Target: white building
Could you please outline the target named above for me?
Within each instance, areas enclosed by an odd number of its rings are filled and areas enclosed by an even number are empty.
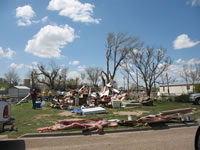
[[[191,84],[180,84],[178,85],[171,85],[167,86],[169,85],[164,85],[160,86],[160,91],[159,89],[160,93],[160,97],[161,96],[163,95],[168,96],[168,88],[169,90],[170,95],[173,95],[178,96],[184,94],[188,94],[193,92],[193,85]]]
[[[21,98],[27,96],[30,92],[30,88],[25,86],[15,86],[13,87],[8,89],[8,96],[11,97],[16,97],[14,98],[20,97]]]

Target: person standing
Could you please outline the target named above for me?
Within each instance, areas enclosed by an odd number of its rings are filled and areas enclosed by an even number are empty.
[[[45,101],[46,97],[46,92],[45,88],[42,92],[42,101]]]
[[[36,109],[36,106],[37,94],[34,88],[31,93],[32,103],[32,109]]]
[[[45,88],[42,92],[42,102],[41,107],[44,107],[45,103],[46,96],[46,92]]]
[[[50,89],[48,92],[48,99],[52,104],[53,99],[52,92]]]
[[[79,95],[77,91],[74,96],[75,100],[75,106],[79,106]]]

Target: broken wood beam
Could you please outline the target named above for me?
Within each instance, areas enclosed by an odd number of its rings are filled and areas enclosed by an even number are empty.
[[[183,114],[192,112],[192,108],[185,108],[183,109],[177,109],[173,110],[165,111],[160,112],[160,115],[163,116],[174,114],[179,113],[183,113]]]

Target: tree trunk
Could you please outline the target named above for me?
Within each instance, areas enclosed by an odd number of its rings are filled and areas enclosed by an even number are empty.
[[[105,80],[103,76],[101,76],[102,82],[103,87],[106,85]]]
[[[147,91],[147,96],[150,97],[151,95],[151,90],[149,88]]]

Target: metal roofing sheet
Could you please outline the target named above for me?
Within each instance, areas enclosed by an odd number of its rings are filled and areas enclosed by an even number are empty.
[[[14,86],[15,88],[20,89],[31,89],[29,87],[23,86]]]

